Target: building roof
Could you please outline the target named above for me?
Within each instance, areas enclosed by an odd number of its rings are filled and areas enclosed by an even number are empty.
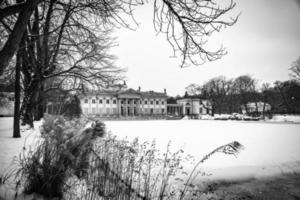
[[[106,95],[118,97],[123,98],[168,98],[167,94],[163,92],[145,91],[133,90],[135,89],[130,88],[126,90],[94,90],[86,92],[85,95],[81,95],[81,96],[92,95]]]
[[[140,92],[140,93],[144,99],[145,98],[153,97],[160,98],[168,98],[167,94],[165,93],[151,91],[147,91],[145,92]]]

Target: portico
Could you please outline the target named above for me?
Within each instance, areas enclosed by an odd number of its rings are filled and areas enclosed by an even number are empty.
[[[119,107],[118,105],[119,111],[119,115],[122,116],[138,116],[140,112],[140,103],[141,95],[137,92],[131,89],[128,90],[120,93],[118,95]]]

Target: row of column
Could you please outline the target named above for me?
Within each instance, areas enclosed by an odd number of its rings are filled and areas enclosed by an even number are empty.
[[[141,114],[143,114],[142,111],[143,109],[144,111],[144,104],[141,104],[139,99],[128,98],[124,98],[122,99],[118,99],[118,112],[119,116],[135,116],[133,115],[138,116]],[[161,109],[166,109],[166,106],[165,108],[157,107],[153,106],[155,107],[150,108],[152,107],[148,108],[153,111],[149,112],[151,113],[149,114],[155,114],[150,112],[153,112],[157,109],[163,110]],[[121,103],[123,100],[123,104]],[[136,103],[133,102],[136,101]],[[166,111],[167,110],[163,111],[166,112]],[[147,114],[149,113],[144,113]],[[128,102],[129,100],[129,104]]]
[[[130,116],[139,115],[140,114],[139,109],[140,111],[140,102],[138,101],[137,100],[135,105],[134,102],[137,99],[130,99],[125,98],[123,99],[118,99],[118,112],[120,117],[122,115],[126,116]],[[128,105],[128,99],[130,102]],[[123,100],[123,104],[121,103]]]
[[[172,114],[181,115],[182,113],[182,107],[180,106],[169,106],[167,107],[168,111],[167,109],[168,114]]]

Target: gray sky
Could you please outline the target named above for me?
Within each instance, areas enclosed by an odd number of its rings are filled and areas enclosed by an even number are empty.
[[[139,85],[144,90],[149,90],[162,91],[165,87],[169,95],[182,95],[186,86],[192,83],[201,84],[211,78],[221,75],[231,78],[241,75],[248,74],[255,78],[261,83],[267,82],[272,83],[277,80],[286,80],[290,77],[288,69],[291,65],[300,55],[300,0],[237,0],[237,6],[233,13],[243,12],[239,20],[233,27],[225,29],[219,33],[212,36],[208,41],[211,46],[222,45],[226,47],[228,54],[220,60],[213,62],[206,62],[204,65],[185,68],[179,68],[180,58],[171,57],[173,53],[163,34],[157,35],[153,28],[152,19],[153,12],[151,4],[144,6],[136,10],[135,15],[137,20],[140,24],[136,31],[122,29],[116,30],[117,40],[120,46],[113,48],[112,53],[118,56],[117,65],[127,68],[128,72],[126,73],[128,86],[137,89]]]

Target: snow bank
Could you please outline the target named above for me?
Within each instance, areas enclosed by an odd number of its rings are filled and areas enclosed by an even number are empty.
[[[276,122],[289,122],[300,123],[300,115],[275,115],[272,117],[273,118],[267,121]]]
[[[210,115],[199,115],[199,119],[204,120],[213,120],[214,118]]]
[[[188,116],[184,116],[181,120],[189,120],[189,117]]]
[[[213,119],[220,120],[228,120],[229,119],[231,115],[227,114],[215,114],[213,118]]]

